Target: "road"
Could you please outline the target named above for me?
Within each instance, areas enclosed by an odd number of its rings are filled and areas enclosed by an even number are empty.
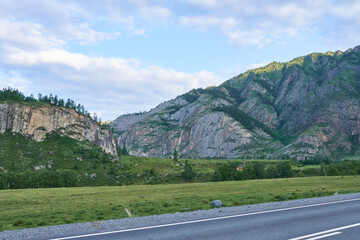
[[[193,221],[156,226],[148,226],[128,230],[124,230],[86,236],[59,238],[56,240],[75,239],[87,239],[91,240],[106,239],[169,239],[175,240],[186,239],[245,239],[249,240],[254,239],[290,239],[294,240],[311,239],[329,239],[333,240],[338,239],[356,240],[360,239],[360,199],[346,200],[279,209],[274,209],[265,211],[198,220]]]
[[[173,240],[188,239],[244,239],[249,240],[256,239],[313,240],[320,239],[333,240],[337,239],[360,240],[360,193],[347,195],[340,195],[328,197],[297,200],[227,208],[172,214],[97,222],[63,225],[13,231],[0,232],[0,239],[32,239],[62,240],[75,239],[81,240],[142,239],[169,239]]]

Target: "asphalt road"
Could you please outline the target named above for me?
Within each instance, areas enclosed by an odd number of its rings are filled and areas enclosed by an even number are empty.
[[[202,218],[202,213],[187,221],[185,217],[182,221],[174,221],[174,219],[168,223],[157,224],[155,220],[134,228],[119,227],[113,226],[111,231],[105,231],[101,228],[98,232],[94,231],[87,233],[84,231],[80,234],[71,234],[70,232],[56,233],[51,237],[45,239],[55,239],[59,240],[72,239],[90,240],[107,239],[169,239],[173,240],[184,239],[244,239],[248,240],[257,239],[281,239],[304,240],[327,239],[332,240],[337,239],[356,240],[360,240],[360,196],[358,194],[344,199],[338,198],[318,198],[317,200],[293,201],[276,204],[269,204],[264,207],[260,207],[260,211],[244,211],[245,207],[241,207],[243,213],[233,214],[226,214],[227,211],[213,210],[214,212],[218,211],[220,216]],[[256,210],[256,204],[250,207]]]
[[[272,211],[271,210],[250,214],[244,214],[219,218],[200,221],[193,221],[188,223],[158,227],[135,229],[131,231],[118,232],[71,239],[88,239],[94,240],[107,239],[111,240],[120,239],[170,239],[174,240],[187,239],[245,239],[249,240],[254,239],[313,239],[349,239],[360,240],[360,199],[357,200],[341,202],[323,205],[323,204],[303,208],[299,207]],[[340,230],[335,230],[342,227],[350,227]]]

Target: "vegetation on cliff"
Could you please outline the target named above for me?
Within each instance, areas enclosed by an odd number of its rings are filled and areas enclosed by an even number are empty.
[[[57,95],[53,96],[53,94],[47,95],[43,95],[39,93],[37,98],[36,98],[31,94],[30,96],[26,96],[21,92],[17,89],[14,89],[9,87],[7,88],[3,88],[0,92],[0,102],[9,102],[7,101],[17,102],[34,103],[32,104],[38,103],[42,103],[60,107],[64,107],[74,109],[77,113],[91,117],[89,112],[85,109],[83,105],[79,104],[76,104],[74,100],[70,99],[65,100],[58,97]]]
[[[162,104],[143,115],[120,117],[111,125],[119,130],[119,142],[127,146],[130,153],[137,156],[160,157],[170,157],[174,149],[178,149],[179,155],[184,157],[199,158],[245,158],[259,156],[263,158],[287,158],[302,160],[323,157],[337,160],[360,155],[360,46],[341,52],[314,53],[283,63],[273,62],[263,67],[250,70],[231,79],[216,87],[194,90]]]
[[[7,88],[3,88],[0,92],[0,102],[14,102],[30,104],[46,104],[58,107],[63,107],[73,109],[78,113],[88,117],[92,119],[96,122],[100,124],[103,128],[107,128],[113,130],[108,123],[103,123],[96,113],[92,115],[87,111],[83,105],[77,103],[73,100],[69,98],[66,100],[59,98],[57,95],[53,96],[53,94],[46,95],[38,94],[37,99],[31,94],[30,96],[26,96],[21,92],[17,89],[9,87]]]

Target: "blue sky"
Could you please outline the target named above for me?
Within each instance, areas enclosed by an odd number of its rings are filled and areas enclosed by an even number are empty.
[[[81,0],[74,1],[66,0],[0,0],[0,88],[11,86],[19,89],[26,94],[55,94],[63,98],[70,98],[84,105],[90,112],[96,112],[104,120],[112,120],[121,114],[148,110],[160,103],[195,88],[217,85],[228,79],[245,71],[275,61],[283,62],[313,52],[344,50],[360,44],[360,1],[351,0],[337,1],[313,0],[309,1],[255,0],[176,0],[172,1],[156,0],[141,1]]]

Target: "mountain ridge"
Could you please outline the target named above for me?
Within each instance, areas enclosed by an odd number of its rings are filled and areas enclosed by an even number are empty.
[[[336,159],[359,153],[360,113],[360,45],[343,52],[312,53],[284,63],[273,62],[263,67],[249,70],[226,81],[218,86],[204,89],[195,89],[159,105],[148,112],[133,115],[121,116],[111,123],[118,135],[118,145],[126,145],[130,153],[137,156],[169,157],[175,149],[184,157],[201,158],[234,158],[238,157],[261,158],[289,157],[301,160],[318,156]]]

